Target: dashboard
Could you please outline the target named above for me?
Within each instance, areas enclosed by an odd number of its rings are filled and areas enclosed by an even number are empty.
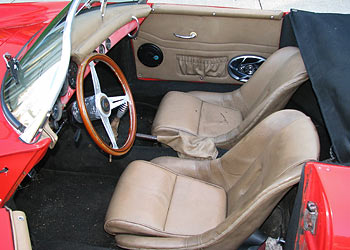
[[[147,5],[128,5],[126,6],[112,6],[106,10],[105,18],[101,19],[100,13],[99,9],[88,12],[81,15],[77,16],[72,29],[72,49],[71,58],[65,81],[61,91],[60,95],[52,109],[50,120],[50,126],[57,134],[61,129],[66,121],[62,119],[64,110],[75,92],[76,86],[76,81],[80,63],[90,54],[95,53],[107,54],[120,40],[129,34],[134,30],[138,30],[139,26],[148,15],[152,9]]]

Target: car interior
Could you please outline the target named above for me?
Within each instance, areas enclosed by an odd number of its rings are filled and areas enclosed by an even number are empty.
[[[87,66],[96,70],[102,92],[108,96],[119,96],[125,94],[124,76],[133,98],[136,113],[123,111],[115,133],[119,141],[130,145],[124,155],[114,156],[102,150],[91,137],[81,120],[87,119],[76,113],[79,103],[75,94],[58,118],[51,118],[50,126],[58,136],[58,141],[22,183],[7,206],[25,212],[33,249],[199,249],[257,249],[266,238],[286,239],[289,221],[302,168],[306,161],[326,160],[330,158],[330,141],[297,44],[282,45],[282,38],[289,32],[283,29],[284,13],[280,11],[252,10],[164,4],[153,4],[152,8],[145,4],[108,6],[102,20],[99,8],[93,8],[78,15],[73,23],[72,40],[72,52],[68,83],[70,88],[76,88],[81,100],[94,96],[93,74],[81,69]],[[93,129],[104,141],[107,148],[112,144],[101,120],[90,118]],[[89,63],[96,52],[107,55],[118,67],[123,76],[118,78],[102,56],[93,68]],[[136,18],[140,23],[139,29],[128,36],[124,26]],[[136,122],[136,139],[133,144],[129,140],[131,122]],[[115,31],[123,35],[113,45]],[[252,235],[257,238],[252,244],[246,241]]]

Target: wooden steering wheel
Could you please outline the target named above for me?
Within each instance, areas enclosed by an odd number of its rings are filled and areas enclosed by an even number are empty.
[[[98,54],[94,53],[86,58],[79,68],[77,80],[77,101],[83,123],[94,142],[105,152],[111,155],[118,156],[125,154],[130,150],[134,142],[136,133],[136,114],[135,105],[129,85],[124,75],[118,65],[109,57],[103,54]],[[89,66],[91,73],[93,82],[95,101],[96,114],[101,120],[111,142],[111,146],[103,140],[94,128],[87,112],[84,96],[84,77]],[[96,62],[104,63],[112,70],[119,81],[124,92],[124,96],[119,96],[109,97],[101,91],[100,83],[95,68],[95,64]],[[118,147],[113,129],[109,119],[112,109],[121,107],[127,105],[130,119],[128,135],[127,139],[122,147]]]

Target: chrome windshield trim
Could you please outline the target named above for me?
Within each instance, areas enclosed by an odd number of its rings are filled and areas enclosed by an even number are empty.
[[[20,135],[20,139],[26,143],[31,143],[50,113],[53,106],[54,105],[64,83],[70,60],[71,52],[71,33],[73,18],[81,0],[74,0],[71,5],[67,16],[64,28],[62,39],[62,51],[61,60],[57,63],[52,66],[49,70],[55,70],[54,76],[50,83],[52,91],[45,96],[42,97],[46,99],[43,103],[43,107],[38,114],[34,120],[24,131],[22,135]]]

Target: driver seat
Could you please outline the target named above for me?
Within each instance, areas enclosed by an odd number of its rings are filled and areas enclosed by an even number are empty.
[[[319,151],[319,140],[315,127],[309,118],[299,111],[291,110],[283,110],[270,115],[254,128],[240,141],[222,157],[214,160],[204,160],[184,159],[173,157],[159,157],[150,162],[138,160],[130,163],[120,178],[109,205],[105,221],[105,230],[114,236],[119,247],[131,249],[235,249],[261,225],[284,195],[291,187],[299,181],[302,168],[305,162],[318,159]]]
[[[250,130],[259,122],[270,114],[283,108],[297,88],[309,78],[305,68],[299,49],[295,47],[286,47],[276,51],[262,64],[249,81],[233,92],[221,93],[194,91],[186,93],[175,91],[171,91],[164,96],[160,104],[152,126],[152,135],[157,136],[158,141],[171,147],[178,152],[180,157],[187,158],[198,158],[215,159],[218,153],[216,147],[229,149],[234,145]]]

